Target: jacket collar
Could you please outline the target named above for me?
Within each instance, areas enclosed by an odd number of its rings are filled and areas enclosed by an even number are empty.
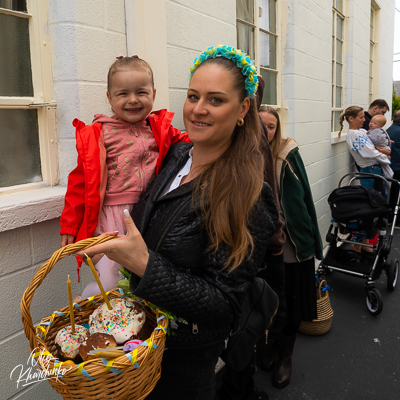
[[[160,197],[164,191],[172,181],[181,168],[184,166],[189,156],[189,151],[193,144],[191,143],[182,143],[171,147],[166,160],[158,175],[154,179],[154,184],[150,186],[149,191],[145,194],[143,199],[145,203],[142,217],[138,229],[142,232],[142,228],[147,225],[155,203],[157,203],[174,198],[183,196],[192,191],[193,185],[192,181],[179,187],[166,195],[162,197]]]

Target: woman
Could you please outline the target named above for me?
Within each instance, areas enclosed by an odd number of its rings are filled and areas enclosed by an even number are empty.
[[[358,106],[351,106],[346,109],[339,119],[340,126],[339,137],[343,129],[344,120],[348,121],[349,127],[346,140],[349,150],[356,164],[360,166],[360,173],[372,173],[378,175],[383,175],[381,164],[390,164],[388,156],[391,152],[381,147],[376,148],[367,135],[365,130],[361,129],[365,119],[363,108]],[[374,179],[361,179],[360,182],[362,186],[369,188],[375,188],[382,192],[382,196],[386,197],[386,192],[385,187],[382,182],[377,180],[374,187]],[[364,233],[357,232],[353,234],[352,240],[355,242],[361,242],[367,245],[369,242]],[[361,245],[355,244],[352,249],[357,252],[361,252]],[[373,252],[372,248],[363,247],[363,251],[369,252]]]
[[[301,320],[311,321],[317,317],[316,304],[315,278],[315,263],[314,258],[322,259],[322,246],[314,204],[311,191],[303,162],[299,153],[299,148],[293,138],[282,139],[279,115],[272,107],[262,106],[259,112],[266,128],[275,163],[276,179],[280,200],[281,211],[286,235],[286,241],[283,252],[285,268],[286,322],[275,344],[269,343],[270,351],[261,364],[266,369],[275,363],[272,382],[275,387],[282,388],[289,384],[292,370],[292,355],[295,342]]]
[[[378,175],[383,175],[381,164],[390,164],[388,157],[390,155],[390,151],[382,147],[375,148],[374,145],[368,137],[365,130],[361,129],[365,120],[364,111],[362,107],[356,106],[351,106],[346,109],[344,113],[340,115],[339,122],[340,124],[339,139],[343,128],[344,119],[348,122],[349,126],[346,139],[349,150],[355,161],[360,167],[360,172],[377,174]],[[369,188],[373,188],[373,179],[364,179],[360,181],[362,185]]]
[[[263,159],[259,150],[260,130],[254,96],[256,89],[255,68],[240,50],[220,45],[203,52],[195,61],[183,112],[185,127],[193,144],[181,144],[171,147],[161,170],[132,211],[132,218],[126,218],[127,236],[87,249],[86,253],[91,256],[102,252],[134,273],[130,283],[131,292],[176,315],[182,320],[172,335],[167,337],[166,350],[162,363],[163,371],[159,381],[148,399],[213,399],[215,392],[215,365],[228,337],[235,314],[234,310],[239,307],[248,284],[252,282],[262,264],[270,235],[274,232],[277,214],[270,187],[263,186]]]

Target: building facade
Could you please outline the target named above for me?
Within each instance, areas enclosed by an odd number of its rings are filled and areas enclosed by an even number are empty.
[[[391,103],[392,89],[394,14],[395,0],[144,0],[0,0],[0,248],[2,256],[0,263],[1,317],[0,336],[3,352],[0,371],[0,391],[4,399],[27,399],[58,398],[47,383],[17,384],[21,364],[26,371],[29,349],[20,320],[20,300],[36,271],[60,247],[59,222],[69,172],[75,167],[77,155],[72,120],[76,117],[89,124],[95,113],[111,113],[106,96],[106,78],[109,67],[119,53],[130,55],[137,54],[152,65],[157,92],[155,109],[167,108],[175,113],[174,126],[183,129],[182,109],[188,85],[189,69],[198,54],[211,45],[224,44],[240,47],[251,55],[267,85],[263,102],[276,107],[282,119],[284,135],[296,138],[307,169],[323,238],[329,226],[330,216],[327,197],[343,175],[352,170],[352,159],[347,150],[344,133],[338,140],[338,117],[346,107],[356,104],[367,108],[372,99],[383,98]],[[90,273],[84,269],[81,285],[76,282],[75,260],[69,257],[58,262],[35,293],[31,311],[34,324],[67,304],[66,279],[71,274],[74,295],[90,280]]]

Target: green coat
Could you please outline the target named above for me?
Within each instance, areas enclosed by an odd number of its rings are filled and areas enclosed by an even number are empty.
[[[296,259],[300,262],[306,260],[315,255],[320,261],[323,257],[323,249],[317,218],[310,186],[304,164],[299,152],[299,148],[294,140],[289,140],[287,144],[278,155],[277,169],[280,173],[278,177],[281,208],[284,214],[285,226],[287,234],[287,240],[290,240],[294,246]]]

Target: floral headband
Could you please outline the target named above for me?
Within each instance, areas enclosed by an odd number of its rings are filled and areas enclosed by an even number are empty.
[[[245,82],[245,87],[247,98],[254,98],[258,87],[258,83],[257,70],[253,62],[248,55],[241,50],[237,49],[234,47],[222,45],[210,47],[199,55],[195,60],[193,65],[190,70],[190,78],[192,77],[194,72],[202,62],[210,58],[223,57],[232,60],[241,70],[242,74],[246,77]]]

